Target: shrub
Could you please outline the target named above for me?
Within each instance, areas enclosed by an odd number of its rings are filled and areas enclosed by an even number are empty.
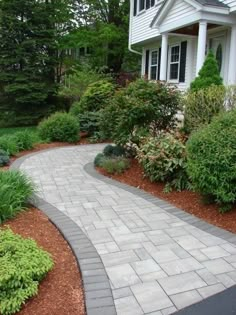
[[[15,137],[12,135],[5,135],[0,137],[0,149],[1,149],[7,152],[10,156],[15,155],[19,152],[19,149],[17,145]]]
[[[0,167],[7,165],[8,165],[10,161],[9,156],[6,151],[5,151],[1,149],[0,150]]]
[[[212,86],[195,92],[189,91],[186,95],[184,101],[185,102],[184,121],[184,127],[187,132],[188,133],[199,128],[205,124],[209,124],[214,116],[225,110],[224,106],[225,94],[225,88],[222,86]]]
[[[225,107],[229,110],[231,110],[236,109],[236,86],[234,85],[235,86],[230,86],[226,87],[225,105]]]
[[[79,104],[72,106],[71,111],[71,113],[75,113],[76,111],[73,106],[77,106],[77,112],[83,113],[89,111],[97,111],[104,107],[105,105],[109,103],[112,96],[114,95],[115,91],[115,87],[112,83],[105,80],[100,80],[88,86],[88,87],[80,101]]]
[[[222,85],[223,81],[220,75],[219,66],[213,52],[209,52],[209,53],[198,75],[195,80],[191,83],[191,87],[190,87],[192,91],[197,91],[197,90],[206,88],[212,85]]]
[[[33,148],[36,141],[36,136],[32,133],[26,130],[22,131],[20,131],[14,134],[15,141],[19,151],[28,150],[32,149]]]
[[[53,262],[51,256],[46,252],[37,246],[36,241],[29,239],[25,239],[18,235],[13,233],[10,229],[0,229],[0,302],[0,313],[3,315],[10,315],[20,311],[22,305],[30,298],[37,295],[39,283],[40,283],[53,266]]]
[[[105,158],[104,154],[101,153],[97,154],[97,155],[94,160],[94,163],[95,167],[101,167],[102,163],[102,162]]]
[[[120,157],[125,155],[126,153],[125,149],[123,147],[119,146],[108,145],[104,148],[103,153],[105,157]]]
[[[97,112],[85,112],[81,114],[78,115],[78,119],[80,123],[80,130],[84,132],[87,132],[88,136],[92,136],[97,133],[99,132],[99,125],[100,113],[99,111]]]
[[[12,218],[19,212],[24,209],[28,200],[32,195],[34,191],[33,185],[26,175],[18,171],[0,171],[0,224],[6,220]]]
[[[190,189],[190,184],[187,177],[186,170],[186,158],[185,145],[180,141],[174,138],[172,134],[163,132],[155,137],[151,137],[143,139],[142,145],[138,148],[137,153],[137,157],[144,170],[145,175],[153,182],[162,182],[167,183],[166,189],[169,190],[173,187],[179,191],[186,189]]]
[[[236,201],[236,145],[236,110],[234,110],[223,114],[213,120],[211,124],[203,128],[192,135],[187,144],[188,164],[188,172],[191,179],[196,190],[206,196],[208,195],[213,196],[214,200],[221,205],[228,206]]]
[[[54,141],[68,142],[70,143],[77,142],[79,139],[79,124],[76,118],[69,114],[61,112],[57,112],[49,117],[48,119],[44,120],[39,124],[38,129],[40,137],[45,140]]]
[[[169,128],[174,126],[176,121],[176,117],[179,107],[179,92],[166,84],[149,82],[144,80],[138,80],[135,82],[130,84],[128,88],[118,92],[107,107],[102,110],[100,122],[100,128],[104,137],[110,138],[119,144],[123,145],[130,141],[138,142],[140,135],[144,136],[151,129],[155,133],[159,130]]]
[[[124,158],[104,158],[101,163],[101,167],[105,170],[110,174],[121,174],[130,167],[130,163],[128,159]]]

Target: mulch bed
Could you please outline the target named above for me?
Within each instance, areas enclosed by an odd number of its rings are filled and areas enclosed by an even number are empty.
[[[39,288],[39,292],[37,296],[29,300],[18,314],[21,315],[85,315],[85,311],[83,287],[80,272],[79,272],[76,260],[69,246],[60,233],[56,228],[42,212],[37,209],[33,208],[19,214],[16,218],[7,222],[6,225],[10,227],[13,231],[25,237],[34,239],[41,247],[52,255],[54,262],[54,268],[45,278],[41,283]]]
[[[152,183],[146,178],[144,178],[143,170],[135,159],[131,161],[131,167],[124,173],[120,175],[111,175],[102,169],[98,168],[99,172],[104,175],[112,178],[123,183],[142,189],[147,192],[161,199],[165,200],[179,208],[202,219],[207,222],[234,233],[236,233],[236,206],[229,212],[222,214],[219,213],[219,209],[215,204],[208,205],[204,204],[202,200],[200,195],[194,192],[187,191],[179,192],[174,191],[170,193],[164,193],[163,190],[165,185],[162,183]]]

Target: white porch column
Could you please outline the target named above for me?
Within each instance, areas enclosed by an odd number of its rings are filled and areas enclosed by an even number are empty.
[[[233,25],[231,31],[230,49],[229,60],[228,78],[228,85],[235,85],[236,83],[236,25]]]
[[[162,81],[166,81],[167,79],[167,63],[168,45],[168,34],[166,33],[164,34],[162,34],[162,39],[161,54],[161,58],[160,75],[160,80]]]
[[[207,35],[207,22],[205,21],[201,21],[200,20],[199,25],[198,43],[197,56],[196,75],[197,77],[199,72],[202,67],[205,60],[206,43]]]

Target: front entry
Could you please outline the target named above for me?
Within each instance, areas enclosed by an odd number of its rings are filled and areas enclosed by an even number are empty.
[[[225,37],[223,36],[217,36],[219,37],[214,37],[210,38],[209,48],[212,50],[215,56],[219,66],[219,70],[222,78],[224,78],[225,60]]]

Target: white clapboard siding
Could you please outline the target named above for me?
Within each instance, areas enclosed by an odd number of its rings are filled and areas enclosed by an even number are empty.
[[[171,23],[173,23],[181,18],[181,19],[191,15],[192,14],[196,12],[196,10],[193,6],[182,0],[175,0],[175,4],[173,5],[168,13],[168,14],[164,19],[162,23],[162,26],[165,26]]]
[[[148,40],[152,38],[154,38],[160,35],[157,29],[151,29],[150,25],[153,19],[160,8],[163,1],[160,1],[160,3],[153,7],[148,9],[148,10],[142,12],[136,16],[133,17],[132,22],[132,30],[131,43],[133,44]]]

